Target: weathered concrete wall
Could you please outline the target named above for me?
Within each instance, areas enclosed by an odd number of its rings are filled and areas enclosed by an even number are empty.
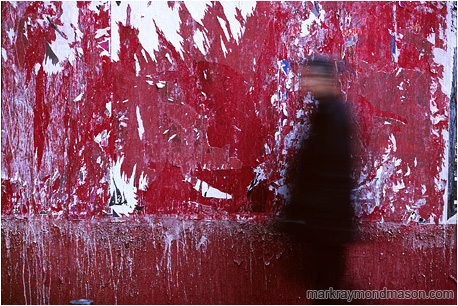
[[[287,166],[307,128],[311,100],[299,101],[292,64],[312,53],[330,54],[340,59],[342,94],[353,112],[355,177],[355,217],[364,239],[349,248],[347,283],[351,288],[360,289],[456,289],[456,188],[453,183],[453,167],[456,156],[456,6],[455,2],[222,2],[136,2],[82,3],[2,2],[2,303],[62,303],[86,295],[100,303],[304,303],[304,290],[280,277],[288,262],[298,256],[291,245],[272,229],[269,222],[277,216],[288,195]]]

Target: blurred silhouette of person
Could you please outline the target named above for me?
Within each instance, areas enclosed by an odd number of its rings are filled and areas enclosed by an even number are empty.
[[[349,117],[346,107],[340,100],[338,83],[335,63],[324,57],[317,57],[303,61],[298,67],[299,85],[299,93],[302,100],[310,93],[317,107],[311,113],[309,134],[304,139],[290,169],[291,181],[291,198],[285,207],[282,228],[296,241],[304,245],[307,255],[303,258],[311,269],[312,281],[316,290],[341,289],[341,280],[344,272],[345,258],[345,244],[351,242],[353,237],[353,210],[351,202],[352,178]],[[315,300],[314,303],[343,303],[338,300]]]

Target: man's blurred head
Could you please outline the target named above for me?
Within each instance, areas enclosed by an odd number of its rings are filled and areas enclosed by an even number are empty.
[[[317,99],[323,98],[331,96],[335,96],[339,93],[338,88],[337,74],[336,71],[335,62],[326,57],[316,57],[314,58],[305,60],[300,64],[298,73],[299,77],[299,91],[301,96],[304,97],[309,92]]]

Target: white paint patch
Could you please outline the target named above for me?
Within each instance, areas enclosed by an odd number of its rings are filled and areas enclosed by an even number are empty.
[[[170,141],[176,137],[176,134],[173,135],[167,140]]]
[[[196,247],[196,250],[200,250],[201,246],[202,247],[206,249],[208,241],[208,239],[204,236],[202,236],[199,242]]]
[[[407,172],[403,175],[405,176],[409,176],[411,173],[410,167],[408,165],[407,167]]]
[[[204,39],[205,41],[208,40],[204,36],[202,32],[198,30],[198,31],[195,32],[193,38],[194,38],[194,42],[201,53],[205,55],[206,53],[206,49],[204,43]],[[208,42],[206,42],[206,45],[208,45]]]
[[[108,28],[103,28],[105,29],[99,29],[96,31],[95,38],[96,39],[103,37],[109,37],[108,30]]]
[[[147,63],[148,61],[148,56],[146,54],[144,49],[141,50],[142,55],[144,58]]]
[[[35,75],[36,74],[38,74],[39,69],[40,71],[41,65],[38,63],[37,62],[34,66]]]
[[[144,191],[146,191],[148,187],[148,179],[145,173],[145,176],[143,171],[142,170],[139,181],[139,185],[138,189]]]
[[[393,134],[392,133],[389,137],[389,140],[387,148],[386,148],[384,153],[382,156],[382,164],[386,163],[391,157],[393,152],[396,152],[397,149],[396,140]]]
[[[106,105],[106,109],[109,113],[108,117],[111,117],[112,111],[112,102],[107,102]]]
[[[355,201],[355,212],[360,217],[363,213],[370,214],[385,201],[389,201],[391,210],[394,211],[395,207],[392,203],[396,201],[396,194],[401,190],[406,188],[404,181],[402,179],[394,182],[390,179],[394,173],[401,174],[403,161],[394,154],[397,149],[396,139],[392,133],[388,139],[388,143],[382,155],[376,159],[372,168],[369,164],[364,166],[358,179],[358,188],[354,190],[356,196],[367,201],[367,205],[361,206],[358,201]],[[370,180],[368,179],[369,175],[373,170],[377,168],[375,178]],[[408,168],[407,175],[410,175],[410,168]]]
[[[435,33],[433,32],[434,33],[430,33],[427,38],[428,41],[433,45],[435,45]]]
[[[56,65],[52,64],[51,60],[48,60],[46,56],[45,59],[43,62],[43,70],[48,74],[56,74],[62,71],[63,69],[63,67],[58,62]]]
[[[7,31],[6,32],[11,44],[13,44],[13,41],[16,35],[15,34],[15,30],[14,32],[13,28],[11,28]]]
[[[143,122],[141,118],[140,111],[138,106],[136,106],[136,112],[138,124],[138,131],[140,140],[144,139],[143,138],[144,132]]]
[[[300,37],[305,37],[310,35],[310,28],[313,23],[317,23],[319,27],[321,27],[321,23],[324,22],[326,11],[322,9],[321,8],[319,14],[318,18],[311,10],[308,17],[308,18],[303,21],[302,20],[301,28],[301,32]]]
[[[137,76],[139,76],[140,70],[141,70],[139,62],[136,53],[134,56],[135,61],[136,75]]]
[[[438,106],[437,108],[437,104],[435,100],[431,100],[430,105],[430,110],[432,115],[433,113],[433,115],[439,111]]]
[[[62,22],[62,26],[56,25],[59,31],[63,33],[68,38],[66,39],[56,32],[56,40],[49,43],[50,47],[57,57],[59,61],[55,66],[46,56],[43,61],[43,68],[46,73],[51,74],[55,74],[61,72],[65,66],[65,62],[68,61],[72,66],[77,56],[77,52],[75,48],[71,48],[70,45],[76,41],[80,41],[82,37],[82,33],[78,27],[78,22],[79,10],[75,1],[64,1],[62,4],[62,14],[59,20]],[[44,23],[48,23],[47,19]]]
[[[133,212],[137,204],[137,200],[136,195],[137,189],[135,186],[135,178],[136,164],[133,168],[130,178],[127,178],[127,175],[121,171],[121,167],[124,160],[124,156],[118,159],[117,162],[113,163],[110,172],[110,191],[111,195],[120,196],[123,204],[110,206],[112,210],[118,214],[119,216],[123,215],[127,215]]]
[[[443,65],[444,69],[444,73],[441,75],[443,76],[440,80],[441,88],[443,93],[450,97],[451,89],[451,81],[453,65],[453,53],[450,52],[450,50],[445,50],[441,48],[434,48],[433,51],[434,61],[439,64]]]
[[[405,187],[404,181],[400,181],[402,182],[398,182],[393,186],[393,190],[396,194],[399,190],[406,188]]]
[[[446,224],[457,224],[457,214],[456,214],[448,220],[447,219]]]
[[[432,124],[435,125],[442,121],[446,121],[449,119],[444,115],[437,115],[435,116],[431,116],[430,121],[431,119]]]
[[[226,199],[232,199],[232,195],[225,193],[221,191],[216,188],[212,187],[207,183],[204,181],[192,177],[186,176],[184,180],[184,181],[192,184],[194,189],[201,193],[203,197],[211,198]]]
[[[393,134],[392,133],[389,137],[390,140],[392,144],[393,148],[393,152],[396,152],[397,150],[396,140]]]
[[[421,185],[422,189],[421,191],[423,195],[424,194],[425,194],[427,189],[425,185]]]
[[[84,94],[84,91],[79,95],[72,101],[77,102],[81,101],[82,98]]]
[[[217,17],[218,20],[220,25],[224,32],[226,38],[229,42],[230,38],[229,33],[228,34],[227,28],[226,21],[219,17]]]
[[[254,9],[256,5],[256,2],[244,1],[235,2],[229,1],[222,1],[219,3],[223,6],[224,12],[229,23],[232,35],[238,43],[245,30],[244,25],[243,28],[241,24],[235,17],[237,13],[236,9],[239,9],[244,20],[246,20],[249,15],[252,14]]]
[[[88,9],[96,13],[99,13],[99,10],[98,6],[104,7],[104,2],[100,1],[91,1],[90,3],[89,1]]]
[[[156,87],[160,89],[164,88],[166,84],[166,81],[158,81],[160,82],[156,83]]]
[[[169,53],[165,53],[167,54],[165,56],[170,63],[173,64],[173,62],[171,58]]]
[[[7,56],[7,52],[3,47],[2,50],[2,57],[3,61],[5,61],[6,62],[8,57]]]
[[[110,57],[110,53],[106,50],[100,46],[98,46],[102,51],[100,54],[100,56],[105,56]]]
[[[270,154],[271,152],[271,151],[268,145],[267,144],[266,142],[265,145],[265,150],[266,154]]]
[[[221,37],[220,41],[221,43],[221,47],[224,54],[224,56],[226,56],[228,52],[222,39]]]
[[[210,6],[212,2],[208,1],[207,2],[193,1],[184,1],[186,7],[191,16],[196,22],[201,23],[201,22],[205,15],[207,11],[208,6]]]
[[[87,171],[86,164],[84,164],[81,168],[79,174],[78,183],[79,185],[83,185],[85,182],[85,180],[87,176]]]
[[[108,145],[108,139],[110,135],[111,131],[107,133],[107,130],[104,130],[100,133],[95,137],[94,136],[94,141],[99,144],[99,145],[102,149]]]
[[[111,28],[112,50],[111,57],[113,61],[119,61],[118,53],[120,50],[119,28],[118,23],[126,24],[127,14],[127,6],[131,7],[130,22],[133,27],[139,30],[138,38],[143,47],[152,59],[156,61],[154,51],[159,51],[159,43],[157,31],[162,31],[169,42],[174,46],[176,50],[183,57],[182,43],[183,39],[178,33],[181,21],[179,15],[179,8],[174,5],[171,9],[166,1],[149,2],[143,1],[136,1],[134,2],[121,2],[119,6],[113,2],[111,5]]]

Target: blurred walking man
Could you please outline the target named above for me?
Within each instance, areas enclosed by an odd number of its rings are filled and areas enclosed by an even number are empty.
[[[351,172],[351,165],[350,132],[347,108],[340,102],[338,81],[334,63],[324,58],[316,58],[301,63],[298,70],[300,95],[302,99],[310,93],[315,101],[317,106],[311,116],[311,127],[309,135],[305,139],[295,159],[291,173],[292,179],[291,198],[285,209],[284,228],[295,240],[305,244],[308,251],[306,261],[310,261],[311,271],[316,290],[341,289],[341,279],[344,272],[345,259],[344,244],[352,240],[353,227],[352,222],[353,212],[350,197],[352,187]],[[327,304],[339,302],[330,300],[316,300]]]

